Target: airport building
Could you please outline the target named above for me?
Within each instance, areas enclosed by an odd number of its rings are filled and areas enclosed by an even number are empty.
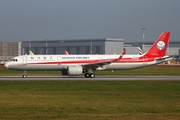
[[[26,41],[22,41],[22,43],[18,42],[0,42],[0,63],[2,64],[9,60],[13,57],[20,55],[24,55],[29,53],[29,50],[32,50],[33,53],[38,55],[39,54],[64,54],[64,51],[68,51],[70,55],[71,54],[119,54],[123,51],[124,47],[126,50],[126,54],[138,54],[138,47],[140,47],[145,53],[151,47],[154,42],[145,42],[144,46],[141,42],[136,42],[124,43],[124,39],[77,39],[75,40],[40,40]],[[166,55],[173,55],[180,56],[180,41],[170,41],[169,44]]]
[[[1,50],[0,55],[0,63],[3,63],[9,60],[13,57],[16,56],[21,55],[21,43],[17,42],[0,42],[0,52]]]
[[[28,53],[29,50],[32,50],[34,54],[63,54],[65,50],[69,52],[69,54],[119,54],[123,51],[124,47],[126,50],[126,54],[138,54],[139,50],[138,49],[139,46],[145,53],[151,47],[154,42],[145,42],[143,45],[142,42],[134,42],[124,43],[124,40],[122,39],[109,39],[105,38],[107,39],[90,39],[62,40],[41,40],[27,41],[23,41],[21,45],[21,54],[25,54]],[[167,55],[180,55],[180,41],[170,41],[169,44],[169,46],[167,50]]]
[[[26,41],[22,41],[22,45],[21,46],[22,50],[22,54],[25,54],[29,52],[29,50],[33,51],[34,54],[62,54],[65,52],[63,51],[68,51],[69,54],[115,54],[113,53],[119,54],[123,51],[124,45],[124,40],[122,39],[77,39],[75,40],[42,40]]]

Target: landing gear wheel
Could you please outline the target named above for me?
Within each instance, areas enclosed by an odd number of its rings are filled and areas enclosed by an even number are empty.
[[[89,76],[91,77],[89,78],[94,78],[95,76],[94,72],[93,74],[92,72]]]
[[[28,76],[26,75],[21,76],[24,78],[25,78]]]
[[[84,74],[85,78],[89,78],[90,77],[89,73],[85,73],[85,76]]]
[[[25,70],[22,77],[25,78],[27,77],[27,73],[26,70]]]

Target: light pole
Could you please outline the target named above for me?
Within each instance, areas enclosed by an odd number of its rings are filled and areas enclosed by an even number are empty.
[[[145,36],[145,32],[144,32],[146,28],[141,28],[142,32],[143,37],[142,35],[143,38],[142,43],[142,49],[144,52],[144,48]]]
[[[48,53],[48,39],[45,39],[46,43],[46,56]]]

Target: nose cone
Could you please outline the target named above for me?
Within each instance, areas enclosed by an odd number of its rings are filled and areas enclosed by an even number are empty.
[[[5,65],[6,68],[9,68],[9,66],[7,62]]]

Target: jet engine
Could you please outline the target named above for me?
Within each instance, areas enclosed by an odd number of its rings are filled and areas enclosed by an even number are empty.
[[[72,65],[70,66],[68,66],[67,69],[62,70],[62,75],[81,75],[83,72],[82,66]]]

